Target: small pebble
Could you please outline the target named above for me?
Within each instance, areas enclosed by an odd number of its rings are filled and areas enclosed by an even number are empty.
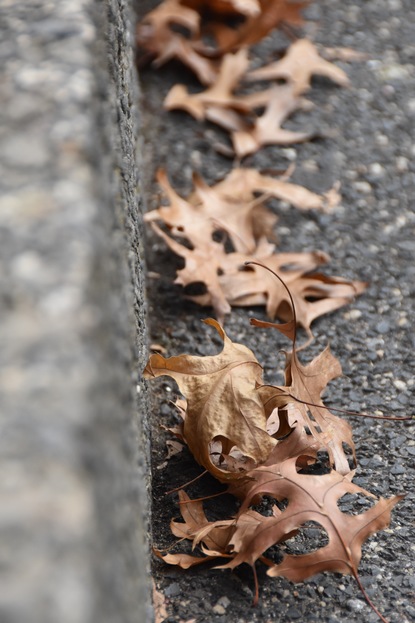
[[[372,190],[371,186],[368,182],[364,181],[359,181],[354,183],[354,187],[357,191],[362,193],[365,194],[370,194]]]
[[[180,587],[178,583],[172,583],[165,589],[164,593],[166,597],[173,597],[178,595],[181,591]]]
[[[399,172],[404,172],[408,171],[409,165],[409,160],[405,157],[402,156],[397,158],[396,163],[396,170]]]
[[[220,615],[224,615],[226,611],[224,607],[221,604],[217,603],[212,609],[214,613]]]
[[[369,167],[369,172],[372,176],[376,178],[380,178],[384,176],[385,172],[385,170],[383,166],[378,163],[372,163]]]
[[[349,599],[346,603],[348,609],[353,611],[358,612],[362,611],[364,608],[364,603],[361,601],[357,599]]]
[[[217,603],[222,606],[226,609],[230,604],[231,603],[230,599],[226,596],[222,596],[218,601]]]
[[[379,321],[381,322],[377,323],[376,328],[377,332],[381,334],[385,334],[389,332],[390,328],[389,322],[385,321]]]
[[[291,619],[299,619],[302,617],[301,612],[297,609],[293,607],[290,607],[287,612],[287,616]]]
[[[407,387],[406,383],[404,381],[397,379],[396,378],[393,382],[394,387],[400,391],[406,391]]]
[[[409,604],[407,605],[406,605],[405,609],[408,615],[414,618],[415,621],[415,608]]]
[[[405,469],[402,465],[398,464],[396,464],[390,469],[390,473],[391,473],[394,475],[400,475],[405,473]]]

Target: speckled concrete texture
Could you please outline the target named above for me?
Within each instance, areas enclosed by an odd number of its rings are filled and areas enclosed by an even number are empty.
[[[51,623],[134,622],[150,620],[147,599],[146,500],[147,496],[146,395],[138,379],[146,355],[145,306],[142,283],[143,265],[136,142],[138,134],[138,93],[132,53],[132,23],[127,1],[64,0],[12,2],[0,0],[0,19],[2,24],[0,114],[0,240],[1,312],[0,335],[0,620],[5,623]]]

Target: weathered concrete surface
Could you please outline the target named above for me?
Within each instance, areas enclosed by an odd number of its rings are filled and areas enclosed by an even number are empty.
[[[145,393],[136,382],[145,357],[142,248],[136,159],[137,93],[132,57],[128,0],[27,0],[20,2],[0,0],[0,22],[4,35],[0,46],[1,86],[0,97],[0,185],[0,313],[0,620],[4,623],[36,623],[143,622],[150,619],[147,603],[147,562],[145,540],[146,490]]]

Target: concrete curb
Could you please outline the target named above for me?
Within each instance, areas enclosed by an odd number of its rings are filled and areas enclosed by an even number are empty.
[[[138,90],[133,63],[129,0],[54,0],[45,4],[31,0],[21,3],[0,2],[0,14],[9,43],[0,47],[2,72],[0,178],[3,187],[0,202],[0,257],[2,321],[0,327],[0,536],[0,618],[3,622],[36,623],[143,622],[152,619],[147,600],[148,559],[146,549],[148,450],[145,389],[136,380],[146,357],[145,301],[143,291],[143,249],[136,152]]]

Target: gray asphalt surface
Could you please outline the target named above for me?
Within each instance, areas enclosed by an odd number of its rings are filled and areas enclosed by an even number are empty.
[[[315,213],[302,214],[278,202],[270,203],[279,217],[279,250],[293,251],[321,249],[333,258],[326,273],[370,281],[367,292],[351,305],[319,320],[312,326],[317,339],[304,355],[304,359],[316,355],[328,342],[343,366],[344,377],[329,386],[326,402],[346,409],[404,416],[414,412],[415,204],[415,7],[411,0],[375,0],[358,3],[347,0],[322,0],[314,3],[305,13],[308,20],[305,32],[316,42],[326,46],[347,46],[368,54],[368,59],[358,63],[338,63],[349,75],[353,87],[344,90],[317,79],[309,96],[316,105],[313,111],[296,116],[286,127],[320,129],[328,137],[289,149],[269,147],[243,162],[247,166],[285,168],[294,161],[297,166],[292,180],[321,193],[340,180],[343,205],[328,216]],[[353,578],[324,573],[296,586],[285,579],[270,579],[259,569],[261,596],[259,606],[251,608],[253,583],[250,569],[241,567],[232,573],[204,568],[182,571],[155,561],[153,571],[156,586],[165,595],[169,621],[239,623],[255,621],[349,623],[377,621],[377,617],[365,603]],[[358,461],[355,482],[377,495],[389,496],[406,491],[406,498],[396,508],[390,528],[371,537],[364,546],[359,573],[369,595],[389,622],[407,623],[415,618],[413,483],[415,471],[415,439],[413,423],[352,418]],[[148,210],[157,207],[157,189],[151,179],[157,166],[166,167],[174,187],[184,195],[191,190],[191,171],[196,168],[210,183],[227,173],[233,164],[212,149],[212,137],[220,137],[212,126],[199,124],[183,113],[162,113],[161,103],[171,84],[178,81],[197,85],[189,73],[179,66],[170,66],[158,71],[142,71],[146,141],[144,153]],[[172,281],[178,262],[150,232],[148,236],[148,268],[162,276],[148,279],[151,340],[165,347],[168,354],[214,354],[221,346],[201,320],[212,313],[185,301]],[[167,435],[159,426],[174,423],[174,410],[168,401],[176,394],[174,383],[164,379],[153,384],[153,514],[154,544],[160,548],[175,541],[169,530],[169,519],[179,516],[176,497],[165,492],[195,477],[201,470],[186,451],[165,463]],[[249,316],[265,317],[261,309],[235,310],[225,324],[230,337],[249,346],[264,366],[266,377],[274,383],[283,366],[283,358],[277,351],[287,346],[279,336],[249,327]],[[210,494],[219,488],[206,478],[187,490],[191,497]],[[278,35],[260,45],[258,54],[265,60],[285,41]],[[211,519],[222,517],[228,502],[213,502],[209,508]],[[139,8],[141,15],[152,3],[148,2]]]

